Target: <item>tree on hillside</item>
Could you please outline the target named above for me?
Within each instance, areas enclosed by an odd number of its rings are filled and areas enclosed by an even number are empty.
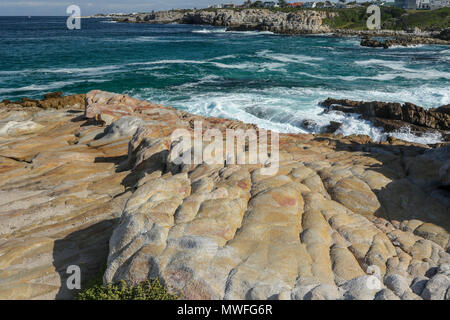
[[[280,7],[283,7],[281,8],[287,7],[287,3],[288,4],[286,0],[279,0],[278,3]]]
[[[251,7],[252,5],[252,1],[251,0],[247,0],[242,4],[246,7]]]

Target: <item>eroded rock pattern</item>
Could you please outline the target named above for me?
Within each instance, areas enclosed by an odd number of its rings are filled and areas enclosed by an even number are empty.
[[[203,120],[203,129],[246,129],[256,127],[235,121],[201,117],[116,94],[94,91],[87,94],[85,111],[68,109],[37,111],[1,109],[0,122],[36,123],[25,131],[7,131],[7,135],[0,137],[0,220],[0,298],[66,298],[72,293],[64,289],[65,271],[68,265],[81,265],[88,275],[99,269],[108,256],[104,282],[114,282],[122,279],[135,283],[158,276],[172,291],[193,299],[449,299],[450,278],[449,231],[450,198],[448,187],[450,147],[433,148],[392,139],[388,142],[376,143],[364,136],[334,137],[330,135],[280,135],[280,167],[276,175],[262,175],[262,165],[177,165],[169,152],[174,145],[169,136],[177,127],[192,131],[196,120]]]

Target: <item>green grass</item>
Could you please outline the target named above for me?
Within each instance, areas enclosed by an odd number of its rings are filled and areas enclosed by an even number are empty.
[[[381,19],[382,29],[405,30],[417,27],[423,30],[440,30],[450,27],[450,8],[444,8],[436,10],[405,10],[393,7],[381,7]],[[325,19],[324,23],[335,29],[344,29],[363,30],[367,29],[366,23],[369,16],[366,12],[366,8],[353,8],[351,9],[347,9],[333,10],[339,14],[337,17]]]
[[[324,23],[335,29],[342,29],[363,30],[367,29],[366,23],[370,15],[366,13],[366,7],[357,7],[359,8],[341,9],[334,9],[331,11],[338,13],[338,17],[330,17],[325,19]],[[393,7],[381,7],[381,20],[382,26],[388,21],[397,19],[401,17],[406,14],[405,10]]]
[[[415,10],[411,11],[406,14],[399,17],[393,21],[389,21],[388,24],[393,23],[394,29],[405,29],[417,27],[423,30],[439,30],[444,29],[450,27],[450,8],[447,7],[436,10]]]

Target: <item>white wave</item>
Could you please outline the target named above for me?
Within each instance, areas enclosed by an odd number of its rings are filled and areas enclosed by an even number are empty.
[[[328,37],[333,36],[333,33],[319,33],[315,34],[307,34],[301,36],[308,37]]]
[[[196,81],[183,84],[179,86],[176,87],[179,89],[183,89],[195,87],[202,84],[209,83],[214,83],[220,80],[222,80],[222,77],[215,75],[207,75]]]
[[[90,82],[99,83],[108,81],[109,80],[99,79],[90,79],[88,80],[83,80],[65,81],[61,81],[52,83],[45,85],[33,85],[16,88],[0,88],[0,93],[10,93],[17,92],[34,91],[38,91],[47,92],[50,90],[54,90],[58,89],[58,90],[70,85],[77,84],[75,83]]]
[[[71,82],[57,82],[47,85],[32,85],[23,87],[15,88],[0,88],[0,93],[8,93],[26,91],[43,91],[56,89],[75,83],[74,81],[69,81]]]
[[[257,56],[264,58],[273,60],[285,63],[295,63],[311,65],[315,65],[316,64],[311,62],[313,61],[321,61],[325,60],[324,58],[320,57],[315,57],[297,54],[289,54],[273,53],[272,51],[268,50],[262,50],[264,51],[256,52]]]
[[[256,124],[262,128],[282,132],[296,133],[309,132],[317,133],[322,131],[332,121],[342,122],[343,126],[335,133],[341,133],[345,135],[360,134],[368,135],[375,141],[383,141],[388,135],[380,128],[374,127],[371,122],[361,119],[359,115],[344,114],[337,112],[323,113],[324,109],[317,104],[330,96],[342,99],[346,98],[354,100],[373,100],[403,102],[409,101],[423,106],[425,101],[429,106],[439,105],[439,100],[444,104],[450,103],[450,99],[446,88],[420,87],[412,93],[410,89],[405,89],[392,92],[355,90],[341,91],[336,91],[325,88],[285,88],[279,87],[273,88],[269,91],[262,89],[244,89],[238,92],[232,92],[198,93],[198,91],[188,91],[196,85],[187,84],[183,89],[187,90],[177,99],[174,95],[151,88],[137,92],[129,92],[140,99],[145,98],[160,103],[174,106],[190,112],[210,116],[234,119]],[[408,141],[422,143],[436,143],[442,138],[438,135],[426,135],[418,137],[408,132],[399,131],[389,135]],[[315,124],[312,129],[304,129],[303,120],[312,120]],[[200,81],[220,81],[219,78],[204,77]]]
[[[407,68],[407,63],[403,61],[382,60],[376,59],[371,59],[366,61],[356,61],[355,64],[363,66],[375,66],[388,68],[392,70],[397,71],[397,73],[382,73],[374,77],[370,77],[367,79],[380,80],[392,80],[397,78],[430,80],[443,78],[446,79],[450,79],[450,73],[433,69],[424,68],[418,69]],[[364,79],[365,77],[360,78]]]
[[[417,48],[423,47],[426,45],[420,44],[415,44],[413,45],[404,46],[400,45],[393,45],[388,48],[390,49],[400,49]]]
[[[91,67],[83,68],[61,68],[53,69],[49,68],[45,69],[37,69],[33,72],[55,73],[77,74],[85,73],[90,74],[96,74],[101,73],[105,71],[117,70],[121,67],[117,65],[112,65],[114,66]]]
[[[274,63],[263,63],[259,65],[259,69],[258,72],[271,71],[286,71],[286,69],[282,68],[286,66],[286,64],[273,62]]]
[[[215,57],[210,59],[208,59],[208,61],[223,60],[228,59],[232,59],[236,58],[236,55],[234,55],[230,54],[232,55],[227,55]]]
[[[140,36],[138,37],[130,38],[118,39],[114,38],[108,39],[103,39],[103,41],[111,42],[115,42],[136,43],[147,43],[145,42],[154,43],[192,43],[193,41],[197,41],[199,40],[187,39],[176,39],[172,37],[166,38],[162,38],[158,36]]]
[[[233,34],[252,35],[275,35],[275,33],[268,31],[227,31],[227,28],[223,28],[209,29],[203,28],[205,29],[197,30],[193,30],[192,33],[205,34],[225,33],[229,34]]]
[[[134,66],[139,65],[156,65],[179,64],[200,64],[198,65],[208,64],[213,65],[219,68],[228,69],[247,69],[255,66],[254,65],[254,64],[245,63],[237,64],[225,64],[208,60],[201,61],[197,60],[191,60],[176,59],[172,60],[163,60],[144,62],[133,63],[129,64]]]
[[[355,61],[356,66],[357,65],[368,66],[376,65],[374,66],[382,66],[387,67],[394,70],[405,70],[405,68],[406,62],[402,61],[389,60],[373,59],[368,59],[370,60],[359,61]]]
[[[106,23],[110,24],[113,23],[117,23],[117,21],[111,20],[107,21],[100,21],[100,23]]]
[[[112,66],[93,67],[79,68],[45,68],[31,69],[27,69],[12,71],[0,71],[0,75],[15,75],[20,74],[41,73],[52,73],[59,74],[57,73],[70,74],[78,74],[91,75],[102,74],[109,71],[118,70],[122,67],[119,65],[114,65]]]
[[[397,131],[392,133],[389,133],[389,136],[391,136],[395,138],[403,140],[422,144],[434,144],[442,142],[442,136],[439,132],[433,133],[429,132],[421,134],[422,135],[418,136],[412,133],[410,128],[408,127],[404,127]]]
[[[225,33],[227,29],[225,28],[221,28],[219,29],[209,29],[193,30],[192,33],[206,34],[219,33]]]

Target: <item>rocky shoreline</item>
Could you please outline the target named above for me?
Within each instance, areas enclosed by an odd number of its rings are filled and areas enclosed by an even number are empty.
[[[383,41],[373,39],[368,35],[362,35],[361,46],[387,49],[393,46],[401,46],[405,47],[419,45],[449,45],[450,41],[438,38],[439,34],[435,37],[424,36],[406,35],[398,35],[393,38],[387,39]]]
[[[436,133],[440,134],[445,142],[450,142],[450,105],[446,105],[433,109],[427,110],[411,103],[389,103],[376,101],[370,102],[358,101],[354,101],[346,99],[337,99],[329,98],[320,104],[328,111],[334,111],[361,115],[365,119],[371,121],[375,126],[383,128],[385,132],[395,132],[406,128],[412,133],[419,136],[425,133]],[[336,123],[333,128],[335,132],[342,124]]]
[[[75,293],[65,287],[68,265],[79,265],[82,271],[82,286],[106,264],[105,283],[122,279],[135,284],[150,277],[159,277],[171,292],[182,294],[185,299],[280,299],[450,300],[450,227],[449,223],[450,145],[435,147],[404,142],[396,139],[375,143],[365,136],[334,136],[330,134],[280,134],[280,169],[276,175],[261,176],[262,165],[174,165],[169,155],[172,145],[169,139],[171,132],[180,128],[192,131],[195,121],[203,121],[203,129],[248,129],[256,126],[225,119],[207,118],[113,93],[93,91],[86,94],[66,97],[54,93],[41,100],[0,103],[0,299],[69,299]],[[409,116],[418,126],[425,116],[425,125],[442,129],[441,113],[448,114],[448,108],[424,112],[419,109],[380,103],[364,104],[329,99],[323,104],[348,112],[345,108],[382,118],[382,112],[391,112],[405,122]]]
[[[449,29],[431,32],[417,29],[405,31],[385,30],[361,30],[334,29],[325,24],[324,19],[337,17],[337,12],[310,10],[303,10],[295,12],[276,12],[264,9],[246,9],[237,11],[224,9],[218,10],[178,10],[116,16],[107,16],[113,20],[122,23],[180,24],[208,25],[227,28],[227,31],[269,31],[277,34],[292,35],[317,34],[331,33],[335,36],[358,36],[362,38],[361,46],[388,48],[395,45],[407,46],[423,44],[450,45]],[[384,37],[389,39],[385,41],[372,40],[371,37]]]
[[[170,24],[174,23],[185,24],[208,25],[222,27],[227,27],[227,30],[242,31],[268,31],[281,34],[299,34],[322,33],[330,32],[330,28],[322,23],[323,19],[335,14],[322,11],[316,11],[308,10],[290,13],[280,12],[275,12],[263,9],[248,9],[239,11],[223,9],[225,10],[198,10],[176,11],[164,11],[147,14],[139,14],[122,17],[113,18],[116,22],[137,23]]]

